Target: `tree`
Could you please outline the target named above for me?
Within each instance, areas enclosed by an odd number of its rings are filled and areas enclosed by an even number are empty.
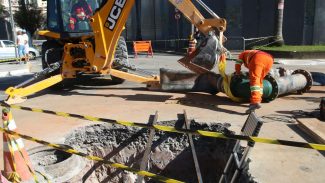
[[[4,15],[6,11],[4,6],[1,4],[0,5],[0,17],[3,18],[3,14]]]
[[[1,4],[0,5],[0,21],[4,23],[6,31],[7,37],[7,39],[10,39],[9,30],[8,28],[8,24],[6,20],[4,19],[9,16],[9,12],[4,8],[6,7]]]
[[[17,25],[23,29],[25,29],[29,34],[32,38],[37,29],[41,27],[43,24],[45,19],[43,15],[42,16],[42,11],[38,8],[36,2],[34,1],[30,3],[25,3],[25,0],[19,0],[19,6],[18,10],[14,15],[14,19]]]
[[[273,41],[277,41],[273,44],[276,46],[280,46],[284,45],[283,33],[282,29],[283,31],[283,20],[284,4],[284,0],[278,0],[278,7],[276,23],[275,40]]]

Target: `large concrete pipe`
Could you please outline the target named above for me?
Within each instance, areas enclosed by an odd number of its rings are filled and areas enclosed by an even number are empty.
[[[217,74],[210,72],[202,74],[197,74],[192,72],[186,71],[182,71],[172,70],[161,68],[160,71],[160,79],[161,89],[164,91],[190,92],[202,92],[206,93],[215,94],[219,92],[218,90],[217,83],[218,79],[222,77],[218,74]]]

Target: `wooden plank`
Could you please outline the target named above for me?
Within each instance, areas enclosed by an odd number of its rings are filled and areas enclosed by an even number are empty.
[[[140,170],[146,171],[147,169],[148,162],[150,153],[151,153],[151,149],[153,141],[153,140],[155,133],[155,129],[150,129],[149,134],[149,136],[145,151],[141,162],[140,165]],[[154,125],[157,122],[158,118],[158,114],[157,110],[154,116],[155,117],[150,117],[148,124],[150,125]],[[137,180],[137,183],[142,183],[144,178],[143,176],[139,176]]]
[[[194,163],[195,167],[198,180],[198,183],[203,183],[203,181],[200,169],[198,160],[194,144],[192,136],[192,134],[187,134],[189,141],[189,142],[191,149]],[[184,117],[185,123],[185,127],[188,131],[190,128],[190,122],[187,117],[186,111],[184,109]]]
[[[298,127],[300,128],[306,133],[314,140],[318,143],[320,143],[324,144],[325,142],[325,122],[323,122],[315,118],[297,118],[298,123]]]

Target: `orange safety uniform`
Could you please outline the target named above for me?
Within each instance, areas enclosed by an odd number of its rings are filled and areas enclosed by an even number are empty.
[[[272,67],[274,59],[271,55],[262,51],[256,50],[246,50],[240,54],[235,66],[236,74],[240,74],[241,70],[241,65],[244,64],[249,70],[250,84],[251,96],[250,100],[251,104],[254,104],[261,103],[262,99],[263,91],[263,80],[264,78],[268,73]]]

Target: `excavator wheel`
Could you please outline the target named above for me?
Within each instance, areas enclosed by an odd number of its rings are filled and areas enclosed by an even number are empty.
[[[52,40],[48,40],[42,44],[42,68],[44,69],[48,67],[48,65],[49,65],[58,61],[62,59],[63,49],[63,45],[61,45],[56,41]],[[56,74],[60,73],[59,72],[55,73]],[[47,56],[46,54],[47,52]]]
[[[127,46],[125,41],[124,37],[121,36],[118,41],[115,52],[115,59],[119,59],[119,63],[120,63],[124,65],[129,65],[128,54]],[[115,84],[120,84],[124,82],[125,80],[123,79],[112,76],[111,75],[112,81]],[[115,62],[113,64],[113,68],[119,70],[126,72],[129,70],[121,66]]]
[[[42,67],[43,69],[47,68],[50,64],[60,61],[62,59],[63,51],[63,45],[59,44],[57,41],[53,40],[48,40],[42,44]],[[64,79],[64,80],[48,88],[55,90],[60,90],[68,86],[70,86],[74,84],[75,80],[73,79]],[[59,74],[60,73],[60,69],[58,69],[58,70],[48,75],[48,77]]]

